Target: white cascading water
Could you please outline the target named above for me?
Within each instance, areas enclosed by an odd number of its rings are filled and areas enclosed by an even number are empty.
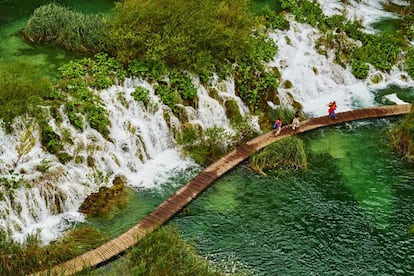
[[[28,234],[39,231],[42,242],[47,243],[59,237],[63,231],[84,218],[77,210],[89,193],[95,192],[102,186],[111,185],[113,179],[119,175],[125,176],[129,186],[139,188],[151,188],[159,186],[175,173],[197,165],[192,161],[181,156],[171,132],[180,130],[181,123],[166,106],[160,104],[152,86],[146,82],[138,79],[127,79],[122,86],[113,86],[108,89],[97,92],[106,108],[111,122],[110,134],[111,142],[105,139],[93,129],[89,128],[81,133],[71,126],[66,115],[62,111],[63,122],[58,125],[52,120],[48,123],[62,136],[70,136],[73,143],[65,143],[65,151],[75,158],[63,166],[56,157],[43,151],[39,141],[39,135],[34,128],[31,133],[36,143],[30,146],[30,150],[21,157],[18,163],[14,165],[19,158],[18,148],[20,144],[29,144],[27,138],[25,143],[18,143],[28,132],[28,128],[16,126],[13,135],[0,132],[1,148],[0,153],[1,159],[0,168],[3,178],[12,179],[15,174],[27,184],[23,184],[9,197],[7,191],[3,190],[5,200],[0,201],[0,228],[7,231],[15,241],[23,241]],[[215,126],[222,127],[231,131],[230,124],[223,107],[217,100],[209,97],[205,87],[198,85],[198,110],[186,106],[190,123],[206,128]],[[131,95],[137,85],[149,89],[151,100],[155,104],[148,108],[136,102]],[[225,89],[232,87],[232,81],[226,81],[216,86],[223,101],[232,98],[241,103],[234,95],[234,91],[227,92]],[[50,167],[46,173],[39,172],[39,166],[46,160]],[[246,113],[246,107],[241,105],[241,112]],[[169,123],[164,120],[169,117]],[[169,116],[164,116],[167,112]]]
[[[288,89],[281,86],[278,90],[284,102],[289,102],[287,95],[289,93],[293,95],[295,99],[304,105],[303,111],[311,116],[327,115],[327,104],[334,100],[338,103],[338,112],[376,105],[373,92],[393,85],[405,88],[414,86],[414,82],[406,72],[395,66],[389,74],[377,71],[372,68],[367,79],[363,80],[356,79],[351,72],[350,68],[344,68],[334,62],[333,52],[326,58],[315,50],[316,41],[321,34],[317,29],[313,28],[307,24],[303,24],[290,20],[291,26],[289,30],[285,31],[278,30],[269,36],[278,44],[278,51],[273,61],[268,64],[272,67],[278,67],[281,73],[281,82],[288,80],[294,85]],[[382,4],[387,1],[349,1],[349,5],[343,5],[341,1],[319,0],[322,9],[326,15],[345,14],[352,18],[360,19],[369,32],[373,23],[385,18],[395,17],[396,16],[382,10]],[[370,82],[370,76],[380,75],[383,79],[377,83]],[[397,103],[404,103],[394,95],[387,95],[388,99]],[[408,1],[393,1],[405,6]]]
[[[107,140],[94,130],[89,128],[81,133],[70,125],[65,115],[62,111],[63,123],[57,124],[51,119],[50,124],[61,137],[70,136],[73,143],[65,142],[65,151],[74,156],[73,160],[64,165],[59,162],[56,157],[42,150],[37,129],[23,124],[24,119],[17,123],[12,134],[7,134],[0,128],[0,181],[5,180],[19,182],[20,186],[11,195],[4,185],[0,185],[4,200],[0,200],[0,229],[5,230],[15,241],[23,241],[28,234],[39,231],[42,242],[47,243],[57,238],[67,229],[85,218],[77,210],[81,203],[91,192],[95,192],[102,186],[109,186],[117,175],[125,175],[130,187],[145,188],[158,187],[173,174],[195,165],[193,161],[182,157],[171,133],[179,130],[182,124],[166,107],[159,103],[152,86],[148,83],[139,79],[127,79],[124,84],[97,92],[106,108],[111,122],[110,137],[112,141]],[[347,68],[343,68],[333,62],[333,57],[326,57],[317,53],[314,48],[319,32],[310,26],[292,21],[290,30],[271,33],[270,37],[278,44],[278,52],[269,66],[278,68],[281,73],[282,82],[288,80],[292,82],[292,88],[278,88],[282,101],[288,102],[288,92],[304,106],[304,112],[311,116],[320,116],[326,114],[326,104],[332,100],[337,100],[339,112],[367,106],[375,105],[373,90],[384,88],[392,84],[402,87],[414,87],[413,82],[404,71],[396,68],[389,74],[381,73],[382,81],[376,84],[356,79]],[[208,96],[207,89],[194,80],[199,100],[197,109],[184,106],[190,123],[206,128],[214,126],[219,126],[231,130],[224,108],[218,101]],[[385,1],[350,1],[350,6],[345,6],[339,1],[318,0],[327,15],[345,12],[358,18],[372,18],[365,21],[367,28],[375,21],[382,17],[389,17],[388,13],[381,11],[380,6]],[[215,80],[211,88],[215,88],[223,102],[229,99],[236,99],[242,115],[248,115],[248,110],[239,98],[235,96],[234,81],[230,80],[219,82]],[[134,101],[131,95],[137,85],[145,87],[150,91],[154,106],[146,108]],[[48,169],[44,172],[40,168],[47,165]],[[372,70],[371,74],[379,73]]]

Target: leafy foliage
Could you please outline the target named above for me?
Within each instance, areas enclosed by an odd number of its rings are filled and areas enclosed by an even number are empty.
[[[256,36],[252,36],[250,43],[250,51],[238,64],[235,69],[233,75],[236,82],[236,92],[249,107],[251,111],[256,111],[267,106],[267,101],[272,100],[272,97],[277,94],[277,88],[279,84],[276,74],[272,71],[267,71],[262,62],[264,61],[268,61],[276,54],[277,48],[273,41],[259,34]]]
[[[352,62],[351,61],[352,71],[353,75],[357,78],[361,79],[365,79],[368,75],[369,71],[369,65],[361,61],[357,60]]]
[[[245,54],[248,50],[248,41],[254,22],[254,18],[247,1],[238,0],[228,1],[208,0],[204,1],[164,0],[127,0],[117,4],[115,18],[108,31],[108,50],[122,62],[126,64],[138,58],[149,64],[159,63],[171,68],[176,67],[198,73],[211,70],[213,64],[219,67],[234,62]]]
[[[335,50],[337,56],[335,60],[341,64],[351,63],[353,74],[358,78],[364,79],[368,76],[367,67],[369,63],[377,69],[388,72],[397,64],[402,60],[402,54],[411,47],[403,35],[403,32],[399,31],[392,33],[368,34],[362,31],[361,26],[358,22],[351,22],[344,17],[339,15],[335,15],[331,17],[324,16],[317,2],[305,0],[281,0],[281,6],[294,15],[297,21],[310,24],[312,26],[317,27],[323,31],[327,32],[326,36],[331,43],[326,43],[323,45]],[[347,45],[342,42],[348,38],[361,42],[360,45]],[[337,35],[329,35],[333,32],[344,33],[348,37],[340,37]],[[407,33],[411,29],[406,26]]]
[[[106,54],[99,53],[93,58],[87,58],[77,61],[72,61],[60,67],[61,78],[58,87],[68,98],[65,102],[65,110],[68,115],[70,122],[76,127],[81,130],[85,128],[84,118],[89,125],[105,136],[108,134],[108,127],[110,123],[104,107],[100,104],[100,100],[89,87],[100,89],[106,88],[114,84],[117,80],[122,79],[126,76],[126,72],[115,59],[110,57]]]
[[[149,101],[149,93],[148,89],[145,88],[141,86],[137,86],[132,94],[133,97],[135,101],[140,102],[141,102],[146,106],[148,105]]]
[[[412,79],[413,77],[414,79],[414,49],[409,49],[407,53],[405,62],[406,68],[405,68]]]
[[[208,165],[213,162],[217,160],[221,157],[226,153],[232,148],[232,142],[234,137],[224,129],[219,127],[214,127],[201,131],[191,126],[189,126],[183,130],[181,136],[178,140],[179,143],[183,144],[183,148],[184,152],[192,158],[198,163],[204,165]]]

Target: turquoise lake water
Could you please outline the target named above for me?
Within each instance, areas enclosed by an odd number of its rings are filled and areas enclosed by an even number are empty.
[[[216,263],[223,264],[228,268],[237,267],[247,269],[255,275],[407,275],[414,273],[414,234],[412,230],[414,223],[414,170],[397,157],[388,146],[384,133],[390,122],[386,120],[377,120],[324,129],[300,136],[306,142],[309,153],[309,170],[305,172],[299,171],[274,171],[266,178],[255,174],[243,164],[219,180],[199,198],[189,205],[185,214],[178,215],[172,222],[178,224],[186,240],[194,241],[201,254]]]
[[[414,169],[398,157],[388,146],[385,133],[396,120],[376,119],[318,130],[298,136],[307,144],[309,171],[279,170],[269,172],[269,178],[253,173],[244,162],[219,179],[198,198],[191,203],[170,222],[178,226],[185,240],[194,244],[202,256],[207,258],[214,264],[228,271],[246,271],[253,275],[408,275],[414,273]],[[197,174],[198,170],[194,169],[172,178],[159,189],[138,191],[125,209],[115,213],[110,220],[89,222],[111,236],[118,235],[134,224]]]

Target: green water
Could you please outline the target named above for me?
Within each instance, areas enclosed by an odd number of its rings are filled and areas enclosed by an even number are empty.
[[[272,10],[282,11],[281,10],[281,8],[280,1],[274,0],[255,0],[257,1],[253,1],[253,8],[252,8],[254,13],[259,14],[261,13],[263,8],[267,6],[269,8]]]
[[[91,226],[101,231],[109,239],[114,238],[125,232],[135,225],[164,201],[173,194],[181,187],[197,175],[200,170],[199,167],[188,168],[188,169],[173,176],[159,187],[154,189],[148,189],[132,190],[125,207],[121,209],[116,209],[104,219],[100,218],[90,218],[84,223],[78,224],[78,226]]]
[[[186,240],[194,241],[202,256],[206,256],[215,263],[225,263],[229,270],[235,265],[244,268],[256,275],[406,275],[414,273],[414,233],[409,233],[414,221],[414,171],[403,162],[388,148],[384,133],[391,121],[377,120],[321,130],[301,136],[306,142],[309,153],[309,168],[308,172],[294,171],[275,171],[266,178],[256,175],[243,164],[219,180],[199,198],[189,205],[185,214],[179,214],[172,222],[178,224]]]
[[[23,29],[34,10],[38,7],[44,4],[53,2],[81,11],[88,13],[105,12],[110,12],[114,6],[114,1],[110,0],[75,1],[63,0],[48,1],[30,0],[19,1],[17,0],[0,0],[0,65],[12,62],[26,62],[36,66],[43,74],[52,78],[57,77],[57,68],[72,59],[80,57],[80,56],[69,53],[57,47],[41,45],[37,45],[29,43],[20,37],[19,32]]]
[[[395,93],[398,98],[408,103],[410,103],[414,102],[414,92],[413,88],[403,88],[393,85],[383,89],[379,90],[375,92],[375,98],[377,102],[383,104],[383,105],[392,104],[389,100],[384,97],[387,95],[393,94]]]

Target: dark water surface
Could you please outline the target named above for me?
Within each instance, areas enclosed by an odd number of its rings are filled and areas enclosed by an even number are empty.
[[[325,129],[301,136],[306,141],[309,152],[309,170],[305,172],[295,171],[275,171],[267,178],[257,175],[244,166],[240,166],[219,180],[198,199],[189,205],[185,213],[178,215],[172,222],[178,224],[187,241],[194,241],[200,253],[217,263],[226,263],[227,268],[240,267],[248,269],[255,275],[414,275],[414,235],[412,228],[414,224],[414,170],[402,161],[388,148],[384,133],[389,120],[372,121]]]

